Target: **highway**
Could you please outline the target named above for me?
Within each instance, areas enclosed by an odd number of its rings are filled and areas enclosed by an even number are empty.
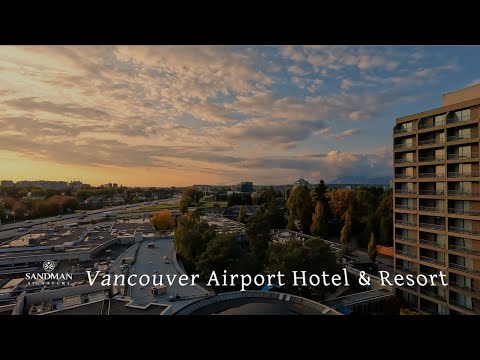
[[[26,233],[29,231],[19,231],[20,228],[24,228],[27,226],[32,226],[26,230],[32,230],[45,228],[45,224],[52,223],[56,225],[63,225],[80,221],[78,217],[85,216],[81,221],[90,221],[105,218],[104,213],[114,211],[118,213],[118,215],[140,210],[145,206],[165,204],[178,204],[181,195],[177,195],[172,198],[152,201],[136,204],[131,204],[104,208],[92,211],[88,211],[84,214],[80,213],[69,214],[58,217],[57,216],[39,219],[33,219],[28,224],[24,221],[10,224],[0,225],[0,244],[3,239],[6,239]],[[147,211],[146,213],[157,212],[155,211]]]

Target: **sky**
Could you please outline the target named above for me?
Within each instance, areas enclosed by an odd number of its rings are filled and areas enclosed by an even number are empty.
[[[315,184],[322,178],[328,182],[342,176],[391,177],[392,135],[395,118],[441,106],[441,94],[480,82],[480,48],[475,46],[89,46],[0,46],[0,179],[19,180],[79,180],[94,185],[113,182],[127,186],[187,186],[195,184],[235,184],[245,180],[258,184],[289,184],[301,177]]]

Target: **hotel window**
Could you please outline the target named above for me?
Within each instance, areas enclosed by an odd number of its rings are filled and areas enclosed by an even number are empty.
[[[470,109],[464,109],[462,110],[456,111],[454,112],[452,117],[454,120],[455,121],[466,121],[470,120]]]
[[[434,117],[434,126],[440,126],[445,124],[445,114],[441,115],[438,115]]]
[[[413,124],[412,122],[409,122],[401,124],[401,128],[404,130],[402,131],[409,132],[413,130]]]

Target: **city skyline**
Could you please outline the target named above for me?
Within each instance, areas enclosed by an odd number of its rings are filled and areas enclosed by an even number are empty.
[[[259,184],[288,184],[302,177],[316,183],[321,177],[328,182],[340,176],[392,176],[392,129],[397,117],[439,107],[442,94],[480,81],[480,71],[476,66],[480,57],[480,49],[474,46],[194,46],[0,46],[0,163],[2,178],[15,181],[44,179],[69,181],[75,177],[94,186],[114,181],[125,186],[186,186],[194,184],[231,184],[247,180]]]

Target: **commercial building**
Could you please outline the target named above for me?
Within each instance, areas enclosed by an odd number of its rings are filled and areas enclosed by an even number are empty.
[[[480,84],[443,95],[443,107],[399,118],[393,130],[394,204],[394,258],[395,274],[447,274],[449,286],[414,286],[397,287],[397,292],[403,299],[425,314],[480,314],[480,209],[479,140]]]
[[[46,189],[64,189],[68,188],[68,182],[64,181],[51,181],[41,180],[33,181],[29,181],[23,180],[25,181],[20,181],[15,184],[17,188],[18,187],[22,188],[29,187],[36,187]]]
[[[253,182],[241,182],[240,187],[240,192],[247,193],[252,193],[254,190],[253,186]]]
[[[5,187],[14,187],[15,185],[15,183],[11,180],[3,180],[0,182],[0,186]]]

